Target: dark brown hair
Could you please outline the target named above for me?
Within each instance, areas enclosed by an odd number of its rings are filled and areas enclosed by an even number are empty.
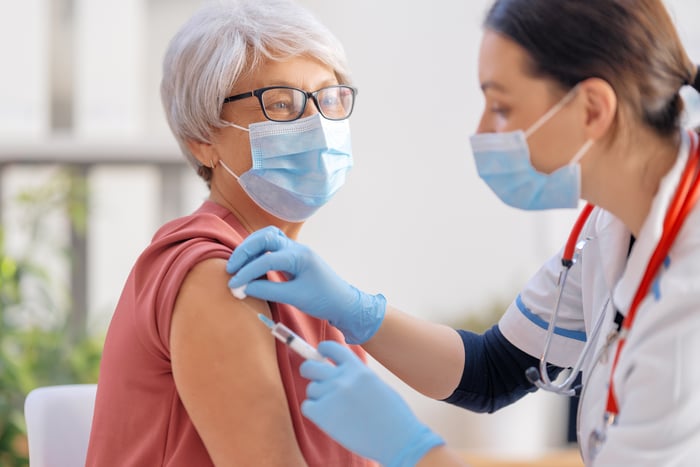
[[[698,89],[697,68],[688,57],[670,17],[661,0],[497,0],[488,12],[484,26],[508,37],[524,48],[530,54],[532,75],[551,78],[567,89],[588,78],[597,77],[609,83],[617,94],[618,101],[641,121],[664,136],[679,130],[683,106],[679,91],[682,85],[689,84]]]

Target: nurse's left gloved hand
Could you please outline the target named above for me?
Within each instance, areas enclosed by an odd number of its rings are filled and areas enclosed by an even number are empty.
[[[386,300],[381,294],[373,295],[362,292],[342,279],[317,255],[309,248],[290,239],[277,227],[267,227],[253,233],[240,245],[236,247],[229,259],[226,269],[229,274],[235,274],[227,284],[232,290],[245,286],[244,293],[263,300],[289,304],[315,317],[327,320],[344,334],[346,341],[351,344],[362,344],[372,337],[382,323],[386,308]],[[259,278],[271,270],[285,272],[289,280],[285,282],[274,282]]]
[[[386,466],[414,466],[431,448],[444,444],[444,440],[419,421],[399,395],[390,388],[349,349],[333,341],[323,341],[318,346],[319,352],[335,362],[336,367],[329,363],[307,360],[300,367],[301,375],[312,380],[307,389],[307,399],[301,404],[302,413],[330,436],[348,449],[361,455],[375,460]]]

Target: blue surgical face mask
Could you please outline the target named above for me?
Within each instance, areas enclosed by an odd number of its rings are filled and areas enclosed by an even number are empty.
[[[267,212],[281,219],[291,222],[299,222],[307,219],[329,200],[345,182],[346,175],[353,165],[349,124],[348,120],[333,121],[324,118],[318,113],[308,117],[288,122],[265,121],[251,124],[248,129],[231,123],[233,127],[250,132],[252,168],[239,176],[221,161],[222,167],[236,179],[251,199]]]
[[[590,148],[594,141],[589,139],[576,153],[567,165],[548,174],[539,172],[532,166],[527,139],[571,100],[578,88],[575,87],[526,131],[519,130],[511,132],[474,134],[470,139],[471,145],[479,175],[504,203],[517,208],[527,210],[541,210],[557,208],[576,208],[579,202],[581,182],[579,161]]]

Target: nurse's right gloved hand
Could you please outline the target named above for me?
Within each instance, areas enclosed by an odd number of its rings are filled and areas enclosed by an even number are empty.
[[[346,341],[351,344],[362,344],[372,337],[382,323],[386,308],[386,300],[381,294],[373,295],[364,293],[343,280],[317,255],[309,248],[286,237],[282,231],[275,227],[267,227],[253,233],[240,245],[234,250],[228,261],[226,269],[229,274],[234,274],[227,285],[233,290],[245,286],[244,294],[264,300],[289,304],[315,317],[327,320],[344,334]],[[280,271],[286,274],[288,282],[275,282],[259,278],[270,271]]]
[[[307,398],[301,405],[302,413],[338,442],[350,450],[388,466],[413,466],[433,447],[444,444],[444,440],[419,421],[399,395],[390,388],[349,349],[333,341],[323,341],[318,346],[319,352],[335,362],[335,366],[328,362],[307,360],[300,367],[301,375],[312,381],[307,387]]]

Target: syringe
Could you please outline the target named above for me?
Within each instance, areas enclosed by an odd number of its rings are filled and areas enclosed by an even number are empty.
[[[327,361],[315,348],[305,341],[282,323],[277,323],[260,313],[258,313],[258,318],[270,329],[273,336],[284,343],[305,359],[321,361]]]

